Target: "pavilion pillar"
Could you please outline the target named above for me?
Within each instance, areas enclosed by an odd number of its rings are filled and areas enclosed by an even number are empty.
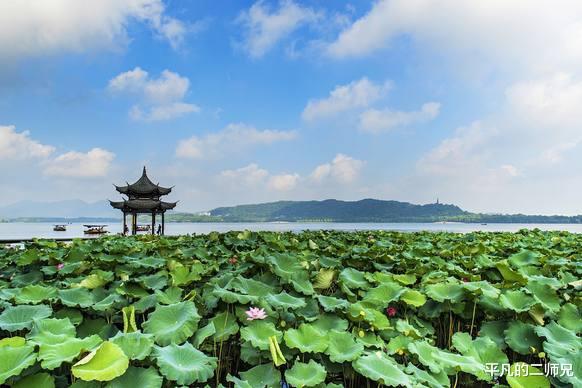
[[[137,219],[137,215],[134,211],[134,213],[132,213],[132,235],[136,235]]]
[[[151,234],[154,235],[155,235],[155,221],[156,213],[154,210],[152,213],[152,217]]]
[[[161,235],[164,235],[165,233],[165,212],[162,212],[162,224]]]
[[[127,229],[126,222],[126,216],[127,214],[124,210],[123,215],[123,224],[122,235],[126,236],[126,227]]]

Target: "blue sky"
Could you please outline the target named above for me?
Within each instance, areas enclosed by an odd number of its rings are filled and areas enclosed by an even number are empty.
[[[172,199],[179,199],[181,211],[198,211],[218,206],[284,199],[359,199],[369,197],[427,203],[437,199],[472,211],[582,214],[580,151],[582,112],[582,7],[578,1],[492,1],[476,3],[461,1],[395,0],[338,2],[322,1],[210,1],[114,0],[83,3],[74,0],[8,1],[0,3],[0,175],[0,206],[23,199],[44,200],[117,198],[110,184],[136,180],[143,164],[160,183],[177,186]]]

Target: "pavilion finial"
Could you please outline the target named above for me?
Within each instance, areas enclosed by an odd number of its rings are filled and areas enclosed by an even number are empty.
[[[144,166],[143,169],[143,173],[141,174],[146,175],[146,166]]]

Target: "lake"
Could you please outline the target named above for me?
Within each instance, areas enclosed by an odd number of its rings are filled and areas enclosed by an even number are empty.
[[[289,231],[298,232],[304,230],[344,230],[348,231],[363,230],[390,230],[410,232],[421,231],[444,231],[464,233],[475,231],[503,231],[514,232],[521,229],[562,230],[578,233],[582,233],[582,224],[488,224],[484,225],[478,224],[454,223],[266,223],[166,223],[166,235],[203,234],[213,231],[224,232],[235,230],[272,231]],[[77,223],[68,224],[66,232],[54,232],[52,223],[0,223],[0,239],[23,239],[35,237],[40,238],[62,238],[85,237],[83,233],[83,224]],[[120,233],[122,229],[121,223],[111,223],[105,228],[112,234]]]

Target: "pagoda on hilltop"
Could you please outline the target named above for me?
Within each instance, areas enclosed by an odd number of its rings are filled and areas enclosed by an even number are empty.
[[[159,198],[170,193],[173,188],[166,188],[152,182],[147,175],[145,165],[142,174],[142,175],[135,183],[131,184],[126,182],[126,186],[120,186],[114,185],[117,191],[128,198],[121,201],[110,201],[111,206],[123,212],[123,235],[127,234],[130,230],[127,226],[126,218],[128,214],[132,216],[131,221],[131,234],[134,235],[138,232],[137,218],[139,214],[151,214],[151,233],[156,234],[156,215],[161,213],[161,224],[158,225],[158,234],[163,235],[165,231],[165,222],[164,215],[167,210],[172,210],[176,206],[177,202],[164,202]]]

